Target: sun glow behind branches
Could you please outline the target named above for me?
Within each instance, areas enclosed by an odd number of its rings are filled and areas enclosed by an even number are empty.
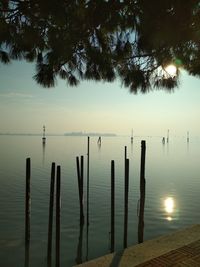
[[[171,64],[169,65],[165,68],[165,70],[169,76],[174,77],[177,75],[177,67],[174,65]]]

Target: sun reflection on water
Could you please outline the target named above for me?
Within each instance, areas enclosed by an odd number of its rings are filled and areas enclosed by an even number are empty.
[[[171,197],[167,197],[164,201],[164,206],[166,214],[167,212],[167,217],[165,218],[169,221],[172,221],[172,215],[174,211],[175,203],[174,199]]]

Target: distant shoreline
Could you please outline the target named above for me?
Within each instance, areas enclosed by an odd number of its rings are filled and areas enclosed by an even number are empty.
[[[72,133],[56,134],[46,134],[46,136],[100,136],[109,137],[113,137],[117,136],[116,134],[112,133],[90,133],[74,132],[70,132]],[[35,133],[37,134],[29,133],[0,133],[0,136],[43,136],[43,134],[41,133]]]
[[[71,133],[66,133],[63,135],[68,136],[103,136],[112,137],[117,136],[116,134],[112,133],[95,133],[91,132],[91,133],[75,132],[69,132]]]

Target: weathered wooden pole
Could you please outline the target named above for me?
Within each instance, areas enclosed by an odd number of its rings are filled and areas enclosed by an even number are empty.
[[[125,178],[124,182],[125,180],[124,187],[124,241],[123,243],[125,249],[127,246],[127,237],[128,221],[128,199],[129,183],[129,159],[126,159],[125,162]]]
[[[111,246],[110,251],[111,253],[114,252],[115,235],[115,164],[113,159],[111,162]]]
[[[51,265],[52,246],[52,241],[53,223],[53,215],[54,197],[55,179],[55,164],[53,161],[51,168],[51,175],[50,190],[49,207],[49,214],[48,231],[48,238],[47,255],[48,267],[52,266]]]
[[[80,224],[83,224],[84,222],[83,201],[83,180],[84,168],[83,170],[84,166],[84,159],[82,155],[81,158],[81,168],[79,162],[79,158],[77,157],[76,156],[77,171],[78,184],[79,194],[79,198],[80,214]]]
[[[124,149],[124,161],[126,161],[127,157],[127,146],[125,146]]]
[[[80,178],[81,192],[81,224],[84,224],[84,213],[83,200],[83,196],[84,198],[83,194],[83,190],[84,176],[84,158],[85,157],[81,156],[81,173],[80,177],[81,179]]]
[[[146,142],[147,141],[143,140],[141,142],[141,160],[140,175],[140,187],[145,181],[145,164],[146,148]]]
[[[90,138],[88,135],[87,144],[87,217],[86,234],[86,261],[88,260],[89,246],[89,168],[90,152]]]
[[[145,197],[145,165],[146,147],[146,142],[143,140],[141,143],[141,159],[140,176],[140,207],[139,214],[138,231],[138,243],[142,243],[143,242],[144,224],[144,215]]]
[[[25,241],[26,245],[29,244],[30,240],[30,219],[31,203],[30,188],[31,170],[31,160],[32,159],[28,158],[26,160],[26,190],[25,207]]]
[[[30,223],[31,207],[31,203],[30,188],[31,170],[31,160],[32,159],[28,158],[26,160],[26,180],[25,197],[25,263],[25,267],[28,267],[29,265],[29,258],[30,240]]]
[[[56,185],[56,254],[55,259],[56,263],[56,267],[60,267],[60,216],[61,204],[60,189],[61,181],[60,183],[61,177],[61,170],[60,166],[57,166],[57,170]]]
[[[89,168],[90,152],[90,138],[88,135],[87,150],[87,225],[89,225]]]

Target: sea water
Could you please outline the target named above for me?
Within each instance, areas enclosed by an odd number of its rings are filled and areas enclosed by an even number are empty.
[[[200,222],[199,204],[200,200],[200,166],[199,162],[200,154],[200,138],[192,137],[188,143],[185,137],[171,137],[168,143],[162,144],[162,137],[134,137],[132,145],[129,137],[102,137],[101,147],[97,143],[98,137],[90,137],[89,195],[89,226],[85,223],[81,233],[79,225],[79,210],[78,185],[76,163],[76,156],[84,155],[84,209],[86,222],[87,192],[87,137],[53,136],[47,136],[46,144],[42,145],[42,136],[6,136],[0,135],[0,142],[0,266],[11,267],[24,266],[25,252],[24,232],[25,210],[25,184],[26,158],[31,157],[31,232],[29,266],[38,267],[47,266],[47,247],[49,198],[51,167],[52,161],[61,166],[61,231],[60,256],[61,266],[69,267],[81,262],[95,258],[110,252],[110,238],[111,160],[115,161],[115,251],[123,249],[124,217],[124,147],[127,146],[127,156],[130,162],[129,179],[128,228],[128,247],[138,243],[138,214],[140,194],[140,176],[141,140],[146,140],[146,165],[145,172],[146,184],[144,218],[144,241]],[[55,254],[55,209],[54,212],[52,260],[54,266]]]

